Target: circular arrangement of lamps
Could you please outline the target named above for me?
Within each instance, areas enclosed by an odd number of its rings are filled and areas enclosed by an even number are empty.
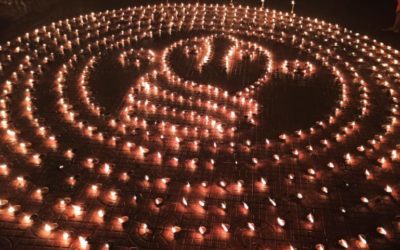
[[[400,133],[398,104],[400,76],[399,51],[368,37],[327,22],[266,9],[232,5],[183,4],[161,4],[93,13],[59,21],[22,35],[0,47],[0,145],[0,235],[12,241],[16,248],[37,247],[85,249],[108,249],[114,247],[220,249],[393,249],[399,245],[399,143]],[[273,81],[279,81],[279,76],[295,79],[311,79],[321,71],[327,71],[340,92],[332,110],[308,127],[282,133],[274,138],[261,137],[264,126],[260,93]],[[116,112],[107,112],[97,97],[93,78],[100,63],[110,57],[123,69],[137,73]],[[247,62],[260,71],[257,79],[234,91],[219,82],[201,82],[184,75],[186,68],[198,76],[213,67],[219,67],[226,76],[235,74],[241,62]],[[274,51],[274,45],[296,51],[297,59],[284,58]],[[217,43],[223,43],[226,50],[216,50]]]

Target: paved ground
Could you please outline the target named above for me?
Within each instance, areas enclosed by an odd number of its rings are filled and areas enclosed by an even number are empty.
[[[4,73],[0,77],[0,117],[0,136],[6,137],[0,141],[0,249],[55,249],[89,243],[94,249],[107,241],[121,247],[136,246],[149,249],[244,249],[289,249],[289,243],[298,249],[321,249],[320,242],[330,249],[351,248],[367,240],[369,249],[400,249],[399,185],[400,167],[400,130],[398,104],[400,97],[400,67],[389,48],[375,49],[376,43],[351,36],[338,43],[339,38],[331,39],[336,29],[308,30],[304,43],[295,43],[291,38],[305,33],[309,23],[291,29],[292,18],[278,15],[279,24],[272,28],[272,17],[264,27],[245,21],[221,28],[210,23],[223,23],[221,15],[214,15],[210,7],[204,23],[196,22],[193,31],[175,32],[170,36],[143,37],[132,43],[132,37],[145,35],[143,25],[152,14],[160,21],[160,13],[150,8],[144,22],[126,22],[133,12],[111,13],[88,20],[60,24],[60,33],[49,27],[51,37],[41,33],[3,47],[0,57]],[[400,35],[381,31],[394,19],[392,0],[345,0],[297,0],[296,13],[337,23],[398,47]],[[0,22],[0,42],[56,20],[102,10],[157,2],[150,0],[60,0],[61,4],[38,8],[22,18]],[[232,27],[239,32],[237,38],[243,43],[236,43],[228,37],[210,37],[198,40],[192,38],[208,34],[215,27],[215,34]],[[196,14],[180,8],[168,9],[168,18],[178,12],[176,23],[190,22]],[[227,128],[238,125],[238,135],[231,139],[228,128],[223,135],[209,120],[215,115]],[[266,0],[266,7],[290,11],[290,0]],[[216,91],[194,87],[176,79],[186,79],[200,84],[209,83],[222,89]],[[63,50],[64,34],[71,38],[77,28],[79,40],[69,49]],[[269,75],[259,87],[252,85],[265,71]],[[163,50],[183,37],[191,39],[174,48]],[[246,41],[255,41],[273,53],[257,49]],[[249,96],[261,105],[260,112],[254,116],[253,103]],[[241,27],[254,33],[262,32],[259,37],[248,37]],[[16,138],[6,125],[20,132]],[[267,61],[276,66],[270,75]],[[30,57],[21,57],[20,51],[26,51]],[[209,135],[202,127],[215,131]],[[259,2],[247,0],[242,3],[254,4]],[[247,86],[249,91],[238,92]],[[205,105],[213,102],[218,106]]]

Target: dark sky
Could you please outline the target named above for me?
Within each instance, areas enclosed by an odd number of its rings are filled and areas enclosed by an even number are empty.
[[[300,15],[320,18],[330,22],[337,23],[358,32],[367,34],[393,46],[400,48],[400,35],[382,31],[382,29],[392,26],[395,15],[395,0],[296,0],[296,12]],[[59,3],[46,8],[46,3],[38,10],[38,8],[30,14],[17,21],[13,21],[0,19],[0,42],[14,37],[20,33],[48,23],[52,21],[74,16],[88,12],[128,6],[134,3],[138,5],[143,4],[148,4],[167,1],[146,0],[111,0],[51,0],[54,1],[59,1]],[[290,0],[265,0],[265,6],[285,11],[289,11],[291,7]],[[260,0],[242,0],[233,2],[251,5],[260,5]],[[205,2],[211,2],[228,3],[229,1],[206,0]],[[52,2],[43,0],[45,2]]]

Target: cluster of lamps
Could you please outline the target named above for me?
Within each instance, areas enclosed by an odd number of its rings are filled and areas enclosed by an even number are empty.
[[[211,244],[214,240],[229,242],[263,239],[269,234],[281,239],[279,249],[295,249],[310,245],[319,250],[335,246],[345,249],[387,245],[397,242],[395,220],[384,220],[363,231],[351,231],[357,220],[346,218],[351,236],[340,231],[305,242],[295,237],[289,240],[285,234],[324,230],[324,216],[343,216],[349,212],[360,213],[368,219],[379,208],[375,201],[377,196],[395,203],[399,201],[396,167],[399,161],[399,145],[396,140],[400,131],[398,106],[400,75],[399,51],[369,38],[327,22],[266,9],[232,5],[162,4],[153,6],[137,7],[89,14],[56,22],[27,33],[0,47],[0,136],[10,155],[2,155],[0,167],[0,185],[9,192],[0,192],[0,221],[14,224],[59,247],[86,249],[93,247],[110,248],[109,241],[91,241],[91,229],[78,234],[71,229],[74,223],[88,224],[128,236],[135,242],[141,242],[159,233],[169,248],[180,244],[178,233],[193,238],[194,244]],[[259,126],[260,107],[256,96],[269,81],[274,72],[291,75],[300,70],[303,77],[311,77],[326,68],[335,78],[341,94],[331,112],[308,128],[284,133],[275,138],[244,138],[236,126],[245,116],[253,126]],[[178,51],[188,58],[195,52],[196,70],[200,72],[214,57],[214,40],[224,36],[232,45],[221,61],[228,75],[234,64],[247,56],[254,60],[259,57],[265,58],[264,73],[258,80],[233,94],[212,84],[199,83],[180,77],[171,64],[171,54]],[[126,68],[135,67],[143,74],[131,84],[116,115],[108,116],[94,97],[91,82],[97,64],[109,52],[117,52],[116,61]],[[61,139],[56,129],[41,118],[43,112],[38,109],[35,95],[40,96],[38,89],[47,76],[51,81],[49,90],[54,98],[55,117],[71,134],[95,149],[89,153],[81,154],[71,149],[81,144],[71,145]],[[81,195],[66,197],[52,193],[55,188],[30,177],[49,166],[47,155],[56,154],[59,161],[74,165],[73,170],[62,172],[65,186]],[[276,43],[308,53],[308,60],[276,60],[268,43]],[[144,40],[173,35],[184,32],[190,37],[176,40],[162,49],[132,49]],[[292,207],[302,210],[301,219],[286,210],[284,192],[275,186],[277,182],[294,194]],[[350,189],[353,194],[347,196],[335,187],[334,179],[342,177],[347,180],[344,186],[359,185]],[[192,219],[187,223],[161,217],[163,212]],[[380,129],[371,129],[370,122],[377,116],[383,117]],[[55,215],[35,215],[49,203]],[[134,218],[128,209],[146,209],[145,215]],[[167,224],[160,226],[150,221],[155,216]],[[284,174],[271,176],[270,170],[280,168]],[[122,163],[109,155],[124,158],[127,163]],[[13,196],[24,196],[25,200],[14,200]],[[112,152],[103,155],[95,152]],[[346,200],[338,199],[343,194]]]

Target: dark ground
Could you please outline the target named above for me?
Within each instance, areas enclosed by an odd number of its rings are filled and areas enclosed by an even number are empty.
[[[400,48],[400,34],[396,34],[382,31],[383,29],[391,26],[395,15],[394,11],[395,5],[394,0],[321,0],[296,0],[296,13],[300,15],[320,18],[330,22],[337,23],[358,32],[369,35],[379,40],[395,47]],[[10,16],[6,18],[0,16],[0,41],[5,41],[14,37],[21,33],[51,22],[55,20],[71,17],[84,13],[128,6],[131,5],[143,5],[168,1],[146,0],[111,0],[62,0],[57,4],[50,0],[48,5],[42,4],[34,9],[31,13],[15,20],[11,20]],[[291,6],[289,0],[265,0],[266,7],[284,11],[290,11]],[[259,5],[261,1],[237,0],[233,2],[250,5]],[[203,2],[210,2],[228,3],[229,1],[204,0]]]

